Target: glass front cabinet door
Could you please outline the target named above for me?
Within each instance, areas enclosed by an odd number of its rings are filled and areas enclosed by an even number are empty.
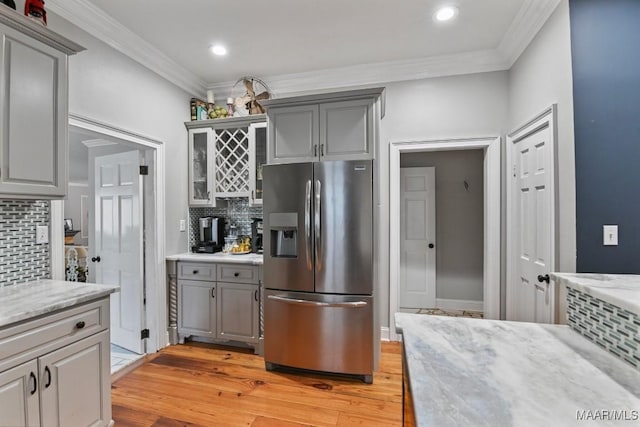
[[[250,191],[249,200],[250,205],[255,206],[261,206],[263,203],[263,189],[262,168],[267,162],[267,124],[265,122],[251,124],[249,128],[249,187]]]
[[[215,186],[213,168],[214,148],[211,129],[202,128],[204,129],[189,129],[189,206],[215,206],[215,198],[213,194]]]

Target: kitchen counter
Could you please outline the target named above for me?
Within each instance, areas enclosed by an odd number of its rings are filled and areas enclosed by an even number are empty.
[[[576,289],[584,293],[629,311],[640,316],[640,275],[606,274],[572,273],[551,273],[551,277],[559,284]]]
[[[241,255],[224,254],[220,252],[212,254],[196,253],[187,252],[179,254],[167,256],[166,261],[178,261],[201,262],[230,263],[235,263],[255,265],[263,265],[263,255],[253,253]]]
[[[105,285],[53,280],[45,279],[7,286],[0,288],[0,328],[10,324],[22,321],[85,302],[91,301],[119,291],[119,285]]]
[[[423,426],[455,426],[462,425],[485,426],[616,425],[613,421],[597,417],[597,411],[621,411],[622,416],[637,422],[640,409],[640,373],[564,325],[552,325],[397,313],[395,317],[398,331],[402,333],[409,385],[413,401],[413,411],[417,424]],[[577,411],[587,411],[592,417],[590,422],[578,421]],[[627,421],[619,422],[628,425],[634,424]]]

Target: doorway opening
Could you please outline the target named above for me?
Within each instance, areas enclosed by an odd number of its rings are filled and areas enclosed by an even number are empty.
[[[164,266],[164,213],[163,144],[157,141],[78,116],[71,115],[69,128],[70,146],[69,188],[67,200],[52,202],[51,224],[65,224],[65,230],[58,234],[52,230],[52,277],[56,279],[120,284],[122,291],[111,295],[112,373],[124,368],[130,368],[141,362],[145,353],[151,353],[166,345],[166,288]],[[127,245],[101,244],[100,230],[105,223],[118,225],[118,219],[102,220],[105,205],[100,202],[100,184],[111,175],[114,182],[134,182],[138,184],[135,194],[113,194],[114,214],[126,216],[116,228],[124,230],[118,238],[127,240]],[[116,255],[108,253],[113,246],[140,248],[132,255],[125,254],[132,259],[133,273],[130,278],[122,271],[121,262],[108,263]],[[123,156],[135,159],[127,171],[122,164],[110,164],[111,159],[118,159]],[[144,339],[142,331],[149,329],[149,337]]]
[[[484,153],[482,149],[402,153],[400,161],[401,170],[400,243],[400,311],[407,312],[472,317],[482,317],[483,309],[484,177],[483,169]]]
[[[485,318],[500,319],[500,169],[500,138],[479,138],[475,139],[443,140],[416,142],[398,142],[390,144],[390,329],[391,339],[396,339],[394,314],[401,311],[442,310],[436,314],[457,314],[462,311],[482,312]],[[438,187],[434,187],[434,231],[423,233],[425,248],[422,255],[407,256],[407,241],[403,245],[402,231],[417,237],[419,229],[414,230],[402,229],[403,222],[414,221],[421,216],[423,205],[426,213],[428,202],[414,203],[415,212],[411,213],[407,201],[422,199],[409,196],[407,184],[402,188],[403,167],[433,168],[436,175],[440,172],[443,195],[438,199]],[[434,307],[404,307],[401,283],[405,281],[416,289],[415,281],[419,279],[423,284],[430,273],[433,279],[432,284],[427,280],[423,290],[434,297]],[[430,262],[435,271],[431,273],[428,267],[424,267]],[[439,264],[443,270],[435,280]],[[467,214],[466,209],[472,209],[475,214]],[[437,211],[442,211],[439,225]],[[443,251],[442,256],[437,256],[438,250]],[[420,181],[413,179],[414,185]],[[475,172],[466,168],[475,168]]]

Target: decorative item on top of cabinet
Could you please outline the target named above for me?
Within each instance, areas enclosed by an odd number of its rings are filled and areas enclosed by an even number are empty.
[[[259,101],[268,100],[274,95],[267,85],[263,80],[253,77],[244,76],[236,81],[232,88],[232,95],[235,91],[241,81],[245,88],[245,93],[240,96],[233,96],[230,99],[234,101],[235,116],[244,116],[249,115],[264,114],[265,110],[264,109]],[[256,91],[260,90],[260,93],[256,95]]]
[[[4,91],[0,104],[0,198],[53,199],[65,197],[67,189],[68,87],[68,57],[85,49],[81,46],[57,34],[33,20],[5,7],[0,7],[0,36],[4,41],[0,47],[0,84]],[[34,105],[37,106],[37,118],[34,120]]]
[[[384,87],[286,98],[263,101],[263,105],[267,108],[268,140],[268,164],[309,162],[325,160],[367,160],[375,158],[378,136],[378,124],[384,113]]]
[[[251,204],[261,204],[261,179],[256,171],[265,162],[260,153],[266,152],[265,123],[265,115],[252,115],[243,117],[188,122],[184,123],[189,132],[189,206],[216,207],[216,198],[231,198],[242,197],[249,198]],[[254,186],[259,187],[259,192]]]

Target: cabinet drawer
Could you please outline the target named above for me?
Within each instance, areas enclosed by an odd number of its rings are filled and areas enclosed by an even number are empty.
[[[178,279],[200,280],[207,281],[216,281],[216,265],[213,263],[195,263],[179,262],[178,267]]]
[[[230,264],[218,264],[217,279],[219,281],[238,283],[259,283],[259,267],[255,266],[238,265]]]
[[[79,306],[5,329],[0,330],[0,372],[11,366],[36,357],[106,329],[109,327],[109,300],[105,298],[102,300]]]

